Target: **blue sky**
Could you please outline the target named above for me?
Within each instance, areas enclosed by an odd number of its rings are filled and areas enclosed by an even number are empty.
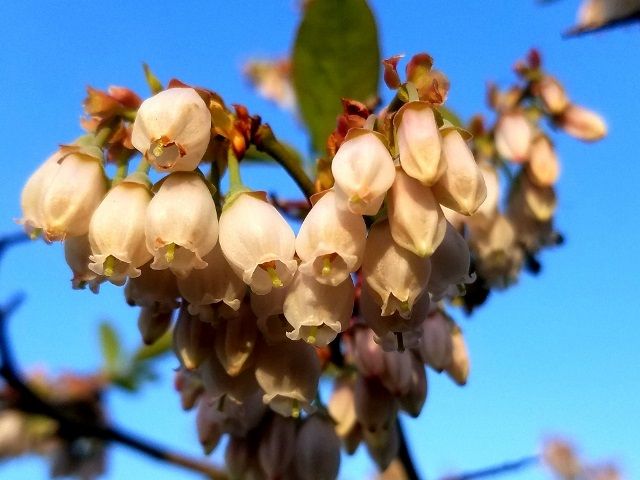
[[[384,55],[428,51],[452,81],[449,105],[465,118],[484,109],[485,85],[489,79],[506,86],[513,78],[509,67],[533,45],[541,50],[547,68],[565,84],[573,99],[604,114],[611,133],[601,144],[587,145],[558,134],[557,149],[562,161],[557,226],[566,234],[566,244],[541,256],[545,268],[539,277],[523,276],[516,287],[496,295],[469,321],[458,312],[471,352],[472,375],[467,388],[456,388],[444,377],[430,375],[429,398],[421,418],[405,422],[419,469],[430,479],[454,470],[477,468],[534,453],[546,434],[560,433],[576,441],[589,459],[618,461],[629,478],[640,478],[639,353],[635,344],[639,337],[637,259],[640,168],[638,146],[640,135],[640,30],[635,26],[579,39],[563,40],[559,34],[573,22],[578,1],[567,0],[542,7],[534,1],[373,1]],[[294,1],[206,2],[89,2],[78,0],[50,2],[6,0],[0,3],[0,17],[5,20],[0,33],[0,131],[4,146],[0,206],[0,232],[14,232],[21,187],[32,170],[61,143],[68,142],[81,134],[78,123],[85,86],[126,85],[146,95],[140,64],[146,60],[164,81],[173,76],[217,90],[229,103],[242,103],[271,123],[277,134],[306,152],[308,143],[300,124],[255,95],[240,73],[247,58],[284,55],[289,51],[298,15]],[[102,319],[114,319],[127,345],[137,345],[136,313],[122,302],[120,290],[108,286],[98,295],[71,291],[61,246],[35,243],[18,247],[7,256],[0,274],[1,298],[20,288],[28,294],[27,302],[12,320],[11,329],[19,362],[28,369],[44,365],[53,372],[71,368],[91,372],[101,363],[95,334]],[[108,397],[112,419],[136,432],[183,451],[198,454],[192,415],[181,412],[171,386],[173,359],[159,365],[163,378],[135,396],[116,392]],[[109,479],[153,477],[157,480],[195,477],[118,447],[111,450]],[[297,196],[296,186],[269,167],[249,167],[246,180],[253,187]],[[22,479],[45,478],[46,466],[41,460],[21,460],[0,466],[1,478]],[[358,479],[371,469],[362,453],[344,463],[341,479]],[[511,477],[524,480],[547,478],[546,472],[535,468]]]

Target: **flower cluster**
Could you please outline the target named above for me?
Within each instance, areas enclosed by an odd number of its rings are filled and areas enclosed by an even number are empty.
[[[493,105],[500,117],[489,132],[472,123],[475,141],[444,106],[450,84],[426,53],[409,60],[404,82],[397,71],[399,56],[385,61],[385,83],[396,92],[392,101],[375,115],[365,104],[344,99],[344,110],[327,142],[327,154],[318,161],[315,183],[286,159],[270,128],[239,105],[230,110],[216,93],[173,80],[165,90],[153,79],[154,95],[143,101],[127,89],[91,90],[85,106],[87,135],[52,155],[28,180],[22,194],[23,224],[32,237],[64,241],[66,259],[73,272],[73,288],[88,286],[95,292],[106,281],[124,288],[127,303],[140,307],[138,326],[144,341],[152,345],[173,326],[173,347],[180,364],[175,383],[186,409],[198,406],[197,429],[204,451],[211,452],[223,434],[231,435],[226,458],[233,477],[243,478],[251,472],[271,478],[336,478],[341,444],[351,453],[361,441],[381,468],[386,468],[398,452],[397,412],[418,416],[427,396],[426,365],[464,386],[469,373],[469,358],[461,330],[444,309],[444,301],[460,297],[476,277],[472,262],[484,281],[507,277],[522,263],[522,252],[532,253],[547,241],[537,229],[550,223],[554,204],[552,186],[559,170],[549,139],[534,126],[541,112],[574,136],[592,140],[605,134],[602,122],[568,100],[558,82],[543,74],[534,60],[517,71],[529,82],[523,90],[493,93]],[[297,235],[281,213],[288,208],[241,183],[240,163],[250,147],[271,154],[302,186],[309,185],[310,208],[295,208],[301,224]],[[497,213],[499,182],[496,167],[502,158],[523,166],[511,195],[509,219]],[[328,372],[337,372],[333,395],[326,406],[318,396],[318,380]],[[520,255],[496,253],[495,241],[503,242],[507,230]],[[220,193],[220,177],[228,172],[230,191]],[[118,170],[109,181],[104,167],[113,164]],[[131,174],[128,168],[138,153],[141,161]],[[526,231],[512,221],[527,218]],[[159,179],[150,181],[151,167]]]

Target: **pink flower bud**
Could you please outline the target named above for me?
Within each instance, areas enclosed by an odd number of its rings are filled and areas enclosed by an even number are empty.
[[[290,287],[284,303],[284,315],[290,325],[294,327],[293,331],[286,334],[292,341],[301,339],[316,346],[325,346],[335,339],[336,335],[347,328],[353,311],[354,299],[354,286],[350,277],[335,286],[318,283],[315,278],[299,273],[294,279]]]
[[[429,258],[422,258],[397,245],[392,238],[389,223],[385,221],[379,221],[371,228],[368,238],[362,269],[363,279],[371,289],[374,300],[382,307],[382,316],[391,315],[396,312],[407,319],[410,315],[415,301],[424,292],[429,279],[431,267]]]
[[[192,270],[187,277],[178,278],[177,283],[180,293],[188,303],[189,312],[194,315],[200,313],[203,306],[223,304],[234,312],[238,311],[246,292],[246,287],[243,281],[238,277],[230,266],[223,254],[220,245],[216,244],[214,248],[202,258],[208,264],[204,269]]]
[[[446,158],[447,168],[444,174],[433,187],[433,192],[439,203],[464,215],[471,215],[480,207],[486,196],[486,188],[482,174],[466,142],[460,133],[454,129],[448,129],[443,132],[443,154]]]
[[[311,403],[315,397],[320,374],[320,364],[314,348],[301,341],[290,341],[273,346],[264,345],[260,348],[256,361],[255,377],[259,385],[264,391],[263,401],[269,404],[272,410],[284,416],[298,417],[302,409],[309,411],[313,409]]]
[[[138,329],[141,334],[143,342],[147,345],[152,345],[168,331],[171,325],[171,312],[160,312],[152,307],[143,307],[140,311],[138,319]]]
[[[206,393],[213,398],[219,399],[224,396],[227,399],[232,400],[238,403],[243,403],[260,390],[255,378],[253,369],[249,368],[242,370],[235,376],[230,376],[220,362],[213,346],[215,341],[209,339],[207,350],[209,354],[205,358],[198,369],[204,385]]]
[[[392,185],[395,175],[395,167],[391,156],[381,136],[373,131],[353,128],[349,132],[332,161],[331,167],[334,178],[338,204],[342,208],[356,214],[367,215],[375,215],[381,206],[387,191]]]
[[[498,207],[500,199],[500,186],[498,174],[495,168],[489,162],[483,161],[479,166],[486,186],[487,196],[473,216],[469,217],[461,217],[464,219],[472,223],[477,219],[481,217],[490,218],[494,216]]]
[[[366,439],[371,435],[376,435],[381,443],[385,443],[389,439],[389,434],[395,423],[397,408],[397,400],[383,386],[377,379],[373,378],[367,379],[358,375],[355,386],[355,407],[358,420],[362,426]]]
[[[273,415],[272,419],[261,436],[258,448],[258,456],[260,464],[266,475],[266,479],[272,479],[285,478],[283,475],[287,470],[296,452],[296,422],[291,418],[286,418],[279,415]]]
[[[215,349],[218,359],[229,376],[236,376],[248,367],[249,364],[248,360],[253,351],[257,340],[258,334],[256,323],[256,319],[249,306],[245,304],[240,309],[239,316],[236,318],[229,319],[217,328],[215,340]]]
[[[150,267],[159,270],[169,268],[179,277],[184,277],[194,269],[203,269],[208,265],[202,258],[212,250],[218,239],[218,222],[215,205],[210,191],[200,174],[189,172],[175,172],[166,177],[162,182],[156,194],[151,201],[147,210],[145,229],[147,249],[153,254],[154,260]]]
[[[378,433],[370,433],[365,430],[364,438],[367,450],[372,459],[381,471],[386,471],[392,462],[397,458],[399,449],[399,436],[396,423],[394,421],[389,430],[382,435]]]
[[[212,326],[189,314],[187,310],[183,307],[178,318],[173,332],[174,336],[173,344],[176,355],[184,367],[188,370],[194,370],[206,359],[213,347],[214,343],[215,333]]]
[[[546,110],[553,115],[561,114],[569,105],[569,99],[563,87],[558,80],[550,76],[545,76],[536,84],[536,90],[540,97]]]
[[[340,440],[336,434],[330,420],[323,418],[316,414],[308,417],[299,430],[296,441],[296,448],[297,452],[294,457],[295,469],[300,478],[311,480],[333,480],[337,478],[340,465]]]
[[[133,145],[155,169],[162,172],[191,171],[197,167],[205,152],[209,143],[211,127],[211,115],[206,104],[193,88],[169,88],[144,101],[139,108],[133,127],[131,141]]]
[[[416,180],[403,172],[401,169],[397,169],[395,180],[390,190],[388,206],[388,216],[392,237],[397,244],[421,257],[431,256],[444,237],[446,226],[446,221],[443,213],[430,188],[426,187]]]
[[[446,169],[446,161],[441,155],[441,138],[433,111],[427,102],[414,101],[405,103],[396,114],[393,121],[396,131],[396,142],[398,149],[401,167],[409,176],[428,186],[433,185],[442,175]]]
[[[299,268],[301,273],[313,276],[320,283],[335,286],[345,281],[351,272],[355,272],[360,267],[365,246],[366,236],[366,227],[362,217],[347,211],[339,209],[336,204],[336,194],[333,190],[329,190],[316,202],[302,224],[295,242],[296,251],[302,262]]]
[[[461,329],[458,326],[454,325],[451,336],[452,346],[452,361],[445,369],[447,373],[457,384],[462,386],[466,384],[469,373],[470,365],[468,352]]]
[[[576,478],[580,475],[582,468],[572,445],[565,441],[560,439],[553,439],[545,442],[542,454],[542,460],[553,472],[561,477],[569,479]]]
[[[601,116],[594,112],[578,105],[571,104],[557,120],[559,126],[568,134],[578,139],[585,141],[597,141],[605,137],[607,133],[607,126]]]
[[[255,454],[250,447],[250,441],[244,437],[230,436],[225,452],[225,465],[231,479],[234,480],[238,479],[252,478],[249,473],[252,467],[252,461],[255,461]]]
[[[94,293],[98,293],[100,282],[105,281],[89,268],[89,257],[91,253],[91,249],[87,235],[83,235],[76,237],[69,237],[65,239],[64,246],[65,260],[73,272],[72,285],[72,289],[82,289],[88,284]]]
[[[559,177],[560,167],[556,154],[550,141],[546,136],[538,136],[532,145],[530,159],[526,166],[527,175],[532,182],[540,187],[549,187],[554,185]]]
[[[43,227],[42,206],[42,200],[47,189],[48,185],[60,166],[59,162],[63,159],[63,154],[59,150],[44,161],[29,178],[23,188],[21,195],[21,205],[23,216],[18,222],[23,225],[26,233],[34,239]]]
[[[329,414],[335,423],[335,430],[337,435],[342,439],[346,439],[357,426],[357,421],[355,407],[355,402],[353,386],[352,382],[345,380],[335,382],[332,393],[327,406]]]
[[[137,278],[141,273],[140,267],[152,258],[145,244],[145,234],[144,223],[151,197],[151,193],[148,186],[134,178],[123,180],[109,191],[92,216],[89,228],[89,238],[92,252],[89,268],[98,274],[103,276],[115,285],[123,285],[127,277]]]
[[[178,298],[179,294],[176,282],[176,277],[168,270],[157,270],[151,269],[148,263],[141,267],[141,275],[135,278],[130,278],[125,288],[125,297],[128,304],[151,308],[156,312],[169,313],[179,307]]]
[[[427,379],[425,367],[414,355],[411,355],[411,365],[410,369],[411,373],[410,381],[408,390],[398,398],[401,409],[405,411],[415,419],[419,416],[427,397]]]
[[[198,435],[198,439],[206,455],[210,454],[217,446],[223,434],[222,427],[222,416],[219,410],[218,401],[205,396],[199,403],[196,418],[196,424]]]
[[[204,387],[200,378],[197,374],[188,371],[181,367],[176,371],[174,379],[174,388],[180,393],[181,405],[184,410],[191,410],[198,401],[204,391]]]
[[[451,364],[453,347],[451,338],[452,322],[442,311],[436,309],[423,323],[423,337],[418,352],[423,362],[427,364],[436,371],[440,372],[449,365]]]
[[[62,240],[68,236],[79,236],[88,233],[91,217],[107,192],[107,182],[102,165],[99,159],[86,155],[73,153],[63,157],[58,168],[53,169],[48,173],[52,177],[47,181],[43,181],[40,185],[46,187],[41,193],[39,210],[45,240],[50,241]]]
[[[501,157],[517,163],[524,163],[528,158],[533,132],[528,120],[522,112],[504,113],[498,121],[495,130],[495,143],[498,153]]]
[[[436,301],[444,297],[451,286],[463,283],[470,283],[474,277],[469,276],[470,260],[470,254],[468,245],[464,238],[458,233],[454,227],[447,223],[447,230],[443,241],[431,257],[431,275],[429,281],[428,290],[432,295],[432,299]]]
[[[294,259],[295,249],[295,233],[278,211],[259,194],[253,193],[242,193],[229,205],[223,210],[220,220],[220,245],[225,257],[238,276],[257,294],[267,294],[274,288],[281,288],[290,283],[297,269],[297,263]]]
[[[542,222],[550,220],[555,212],[557,205],[557,200],[555,192],[552,187],[539,187],[533,184],[527,175],[521,175],[519,184],[514,192],[510,195],[510,207],[515,210],[519,210],[537,221]]]

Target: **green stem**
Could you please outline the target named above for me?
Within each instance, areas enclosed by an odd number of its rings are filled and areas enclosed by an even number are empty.
[[[211,183],[215,188],[215,192],[213,196],[214,202],[216,206],[216,209],[219,214],[221,213],[221,206],[220,183],[220,171],[216,159],[212,159],[211,164],[209,175],[209,179]]]
[[[95,135],[95,143],[98,147],[103,148],[106,144],[108,139],[113,132],[112,126],[103,126]]]
[[[267,124],[263,124],[258,129],[254,138],[254,144],[258,150],[267,154],[282,166],[293,179],[308,199],[315,193],[315,185],[304,170],[300,158],[293,152],[278,141],[273,133],[271,127]]]
[[[230,180],[230,191],[233,191],[245,188],[241,178],[239,164],[238,160],[232,148],[228,148],[228,168]]]
[[[115,185],[114,186],[124,179],[127,175],[128,171],[128,161],[120,161],[118,164],[117,170],[114,177],[113,176],[112,185]]]
[[[148,174],[150,169],[150,165],[147,160],[143,157],[140,162],[136,170],[138,172]]]

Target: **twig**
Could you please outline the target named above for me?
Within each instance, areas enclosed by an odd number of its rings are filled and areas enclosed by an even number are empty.
[[[601,25],[595,26],[577,26],[573,27],[563,34],[563,37],[568,38],[609,30],[624,25],[640,21],[640,11],[637,11],[629,15],[618,19],[613,19]]]
[[[417,472],[409,451],[407,442],[399,417],[396,421],[399,438],[399,445],[398,458],[402,464],[404,468],[406,475],[407,480],[421,480]]]
[[[21,297],[17,296],[0,310],[0,374],[11,388],[15,390],[19,396],[19,407],[23,412],[46,416],[58,422],[61,430],[66,436],[71,438],[88,437],[100,439],[109,442],[119,443],[155,459],[183,467],[192,471],[201,473],[214,480],[227,480],[227,475],[221,470],[210,464],[160,447],[114,427],[81,421],[68,415],[43,399],[30,388],[23,379],[15,363],[10,350],[7,332],[7,322],[9,315],[18,305]]]
[[[473,480],[482,478],[486,478],[503,474],[509,473],[537,464],[540,460],[539,456],[535,455],[533,456],[525,457],[515,461],[509,462],[475,471],[445,477],[440,480]]]

